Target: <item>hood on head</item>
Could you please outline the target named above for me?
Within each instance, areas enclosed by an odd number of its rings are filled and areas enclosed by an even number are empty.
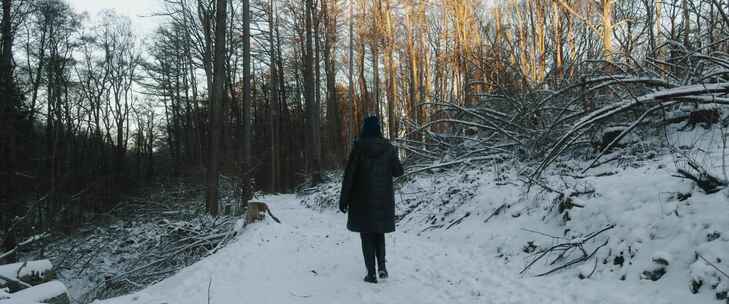
[[[360,136],[361,139],[367,138],[382,137],[382,133],[379,118],[375,116],[370,116],[365,119],[362,128]]]

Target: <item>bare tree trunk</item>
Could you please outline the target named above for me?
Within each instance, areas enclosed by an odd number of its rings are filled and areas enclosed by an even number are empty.
[[[319,130],[320,120],[319,106],[316,101],[314,64],[313,35],[313,0],[306,0],[305,17],[305,29],[304,72],[304,93],[307,111],[307,118],[309,122],[310,133],[311,138],[309,143],[310,147],[310,171],[312,184],[318,184],[321,179],[320,173],[321,165],[321,147]]]
[[[368,115],[373,109],[370,95],[367,86],[367,80],[365,74],[365,44],[362,42],[360,42],[359,47],[359,57],[358,61],[359,77],[360,97],[364,106],[363,114]]]
[[[279,104],[279,122],[276,130],[277,142],[279,149],[277,150],[279,167],[278,172],[279,176],[278,180],[282,189],[289,190],[295,182],[293,178],[294,174],[287,174],[293,171],[291,163],[292,158],[289,152],[291,148],[291,137],[284,138],[282,135],[282,130],[289,130],[290,120],[288,105],[286,101],[287,99],[285,80],[281,47],[281,42],[279,26],[280,21],[276,13],[275,25],[276,39],[276,60],[278,71]]]
[[[0,209],[7,210],[3,212],[4,216],[0,220],[0,225],[4,227],[9,227],[9,221],[15,214],[15,206],[10,201],[15,188],[15,165],[17,160],[16,137],[15,123],[17,118],[16,107],[17,101],[12,63],[12,46],[13,42],[11,21],[11,11],[12,5],[11,0],[2,0],[2,22],[0,25],[1,45],[0,52],[0,96],[4,99],[0,105]]]
[[[386,14],[385,18],[386,30],[386,54],[385,56],[387,73],[388,77],[387,82],[387,103],[388,126],[389,136],[391,140],[396,138],[398,133],[397,124],[395,114],[396,92],[396,73],[393,53],[394,49],[394,45],[396,41],[393,21],[392,18],[391,5],[389,0],[385,0],[385,6]]]
[[[690,24],[689,9],[688,0],[682,0],[683,20],[683,26],[684,36],[683,35],[684,40],[683,43],[685,48],[689,49],[690,47]]]
[[[314,49],[313,56],[314,84],[314,102],[317,120],[319,121],[319,125],[321,125],[321,115],[320,111],[321,107],[321,43],[320,31],[321,31],[320,15],[315,5],[320,1],[314,1],[311,8],[312,28]],[[321,135],[313,137],[315,138],[319,138],[319,163],[319,171],[322,167],[322,154]]]
[[[271,92],[269,126],[271,133],[270,143],[271,165],[270,175],[271,191],[275,193],[278,189],[278,171],[279,167],[278,160],[278,145],[277,122],[279,97],[277,61],[277,50],[275,45],[273,32],[275,27],[274,22],[274,4],[273,0],[269,0],[269,16],[268,14],[269,32],[270,62],[271,78],[269,86]]]
[[[562,29],[562,22],[560,18],[561,10],[560,11],[557,1],[559,0],[552,0],[553,2],[552,8],[553,12],[553,30],[555,49],[555,75],[557,79],[561,79],[563,75],[562,64],[563,66],[563,52]]]
[[[225,57],[226,11],[227,5],[225,0],[217,0],[216,11],[215,41],[214,56],[214,68],[213,93],[211,97],[210,123],[211,127],[209,160],[207,176],[207,188],[206,197],[207,209],[210,214],[214,216],[218,214],[218,204],[217,199],[218,193],[218,174],[219,166],[218,159],[219,155],[220,138],[222,130],[222,113],[223,101],[225,97],[224,84],[225,86]]]
[[[322,12],[325,22],[325,30],[324,61],[326,73],[327,105],[327,116],[329,144],[328,145],[336,167],[341,165],[344,157],[343,153],[341,135],[341,122],[340,113],[337,101],[336,82],[336,62],[335,58],[332,54],[336,52],[336,1],[331,1],[331,8],[329,4],[330,0],[322,0]]]
[[[348,134],[347,147],[351,146],[352,139],[356,136],[354,135],[355,129],[355,124],[357,123],[354,118],[354,46],[353,23],[354,16],[353,13],[353,1],[351,0],[349,2],[349,55],[348,62],[349,60],[348,68],[348,115],[347,119],[349,120]]]
[[[417,54],[415,49],[416,33],[415,25],[417,21],[413,21],[416,17],[415,9],[412,8],[408,16],[408,22],[406,22],[407,40],[406,51],[408,59],[408,95],[409,99],[408,110],[410,117],[414,119],[416,124],[420,124],[419,117],[419,110],[416,104],[419,102],[418,91],[418,63]]]
[[[614,0],[602,0],[603,10],[603,32],[602,34],[604,58],[607,60],[610,60],[612,55],[612,40],[613,30],[612,15],[612,11],[614,4]]]
[[[654,30],[653,34],[655,38],[656,49],[655,47],[656,54],[654,55],[654,59],[659,60],[664,60],[662,54],[663,53],[660,48],[662,43],[661,34],[661,28],[662,8],[661,3],[662,5],[662,0],[654,0]]]
[[[243,67],[242,88],[242,136],[241,134],[242,146],[240,172],[242,194],[241,201],[247,201],[252,198],[253,189],[250,189],[250,185],[249,176],[251,164],[251,90],[251,54],[250,50],[251,46],[250,31],[250,0],[243,0],[242,11],[243,28],[242,39],[243,56],[242,63]]]
[[[379,50],[377,46],[373,43],[374,44],[371,46],[372,56],[373,80],[372,87],[373,100],[374,99],[373,105],[375,108],[373,112],[375,114],[378,116],[381,116],[380,92],[379,65]]]

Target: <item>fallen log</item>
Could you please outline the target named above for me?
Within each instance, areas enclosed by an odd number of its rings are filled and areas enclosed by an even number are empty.
[[[56,275],[53,269],[53,266],[49,260],[38,260],[4,265],[0,265],[0,288],[9,288],[11,293],[19,290],[27,288],[27,285],[36,285],[48,282],[55,279]]]
[[[70,298],[66,286],[59,281],[54,281],[56,280],[45,283],[10,294],[11,296],[8,303],[36,303],[59,304],[70,304]]]
[[[21,289],[32,287],[32,285],[26,283],[16,279],[4,276],[0,274],[0,282],[3,282],[4,286],[0,290],[4,289],[8,291],[12,291],[23,290]]]

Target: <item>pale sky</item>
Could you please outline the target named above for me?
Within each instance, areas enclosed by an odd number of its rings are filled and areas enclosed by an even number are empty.
[[[145,17],[160,11],[162,4],[162,0],[67,0],[72,8],[79,13],[86,11],[92,18],[96,18],[99,12],[106,9],[113,9],[120,15],[124,15],[130,17],[136,33],[140,36],[151,34],[160,23],[163,17]]]

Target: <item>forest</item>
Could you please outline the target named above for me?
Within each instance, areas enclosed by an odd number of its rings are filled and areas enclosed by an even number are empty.
[[[697,185],[707,196],[727,188],[726,150],[729,128],[729,0],[158,0],[160,9],[148,14],[163,21],[151,34],[140,37],[131,18],[110,9],[93,16],[66,0],[2,0],[0,37],[0,264],[22,262],[26,250],[35,259],[53,251],[54,240],[106,223],[121,212],[127,215],[153,209],[171,213],[168,201],[187,202],[209,231],[196,235],[198,241],[232,223],[231,209],[245,208],[247,201],[273,193],[332,194],[317,206],[335,200],[333,192],[366,116],[379,116],[385,136],[396,146],[407,172],[396,183],[407,183],[421,176],[483,168],[513,172],[497,182],[555,196],[559,211],[582,207],[577,198],[595,192],[564,181],[604,165],[621,164],[636,146],[656,155],[673,155],[676,165],[671,171],[680,179]],[[665,148],[670,135],[697,127],[718,132],[720,151],[713,154],[697,146]],[[193,250],[200,259],[232,239],[221,234],[212,244],[206,241],[178,249]],[[165,278],[166,273],[133,283],[125,282],[125,291],[136,290]],[[91,296],[85,300],[122,294],[118,292]],[[168,248],[158,254],[177,252]]]

